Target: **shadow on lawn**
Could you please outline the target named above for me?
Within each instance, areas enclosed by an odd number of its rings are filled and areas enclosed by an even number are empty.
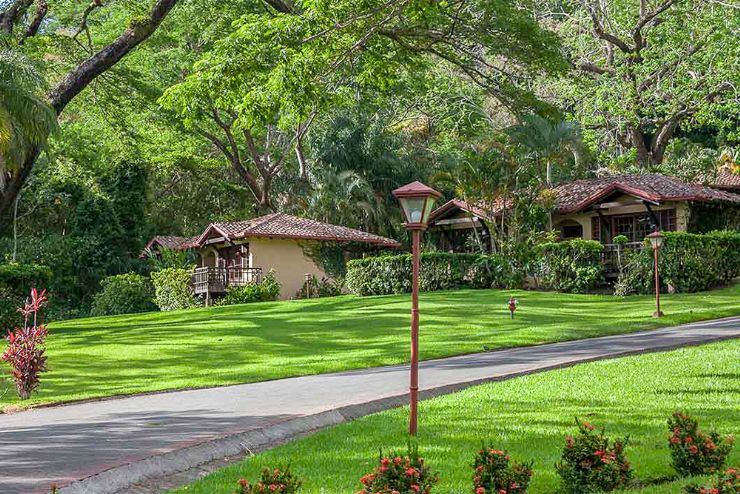
[[[265,416],[260,415],[237,417],[219,415],[216,403],[213,410],[193,410],[186,412],[162,411],[142,412],[134,411],[111,413],[105,421],[84,423],[72,420],[39,427],[34,426],[31,419],[27,426],[10,430],[0,430],[0,470],[3,474],[0,478],[0,492],[28,492],[34,488],[45,487],[76,472],[106,469],[119,462],[146,457],[182,442],[194,443],[223,434],[243,431],[262,426],[271,421],[293,418],[289,415]]]

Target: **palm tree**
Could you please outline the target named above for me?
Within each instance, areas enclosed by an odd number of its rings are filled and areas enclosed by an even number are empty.
[[[0,51],[0,192],[6,188],[9,174],[19,169],[29,152],[34,148],[45,150],[49,136],[58,129],[56,112],[42,99],[46,84],[44,78],[28,58],[17,52],[6,49]],[[13,259],[15,261],[17,246],[17,220],[20,193],[16,196],[13,217],[13,234],[14,238]]]
[[[5,187],[8,173],[19,168],[31,148],[46,148],[48,137],[57,130],[58,126],[55,112],[42,98],[47,85],[42,75],[28,58],[18,52],[6,49],[0,51],[0,191]]]
[[[545,182],[548,186],[552,184],[552,168],[555,163],[564,161],[568,155],[573,154],[577,166],[580,165],[582,152],[580,131],[577,123],[563,120],[554,122],[536,115],[529,115],[522,118],[522,122],[504,130],[513,140],[515,145],[523,149],[527,157],[534,160],[541,171],[541,163],[544,162],[546,171]]]
[[[373,230],[377,230],[380,208],[376,196],[369,183],[356,172],[348,170],[337,172],[330,170],[323,170],[313,176],[314,187],[309,196],[305,206],[306,212],[312,217],[330,223]]]

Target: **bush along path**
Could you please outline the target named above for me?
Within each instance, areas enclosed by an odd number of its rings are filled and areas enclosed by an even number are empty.
[[[46,488],[54,481],[65,484],[73,480],[87,478],[86,482],[69,485],[63,492],[117,492],[134,482],[151,477],[158,477],[211,461],[266,446],[278,440],[405,403],[408,384],[408,366],[395,366],[334,374],[311,376],[228,387],[158,394],[40,409],[28,413],[0,416],[4,454],[0,458],[0,492],[31,492]],[[421,396],[446,393],[477,383],[599,358],[618,356],[626,353],[660,350],[722,338],[740,338],[740,317],[638,333],[468,355],[421,363]],[[541,407],[535,396],[529,407]],[[499,405],[484,408],[489,411],[506,408]],[[36,466],[43,460],[43,472]],[[427,412],[422,408],[422,424]],[[359,441],[361,434],[349,436]]]

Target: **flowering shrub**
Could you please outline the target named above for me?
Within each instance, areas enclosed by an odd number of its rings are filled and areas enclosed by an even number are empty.
[[[526,494],[527,489],[533,472],[530,464],[520,464],[510,460],[510,457],[506,451],[496,450],[485,446],[477,454],[473,463],[474,473],[473,481],[475,494]]]
[[[418,446],[409,445],[408,455],[403,457],[399,454],[393,452],[388,456],[380,455],[380,465],[371,473],[365,475],[360,480],[364,488],[355,494],[413,494],[418,493],[427,494],[431,493],[433,485],[438,482],[438,476],[430,471],[418,453]]]
[[[561,462],[556,465],[556,469],[562,480],[563,491],[568,493],[577,494],[602,491],[607,492],[625,486],[632,476],[630,464],[625,455],[624,448],[627,439],[611,441],[602,433],[594,432],[594,425],[576,420],[579,432],[576,437],[569,436],[566,440],[566,445],[563,450]]]
[[[46,360],[44,344],[48,333],[44,325],[39,324],[38,318],[39,312],[47,301],[45,289],[39,293],[37,289],[33,287],[30,298],[19,311],[24,317],[23,327],[10,331],[7,337],[8,345],[2,356],[2,360],[9,363],[11,367],[11,374],[14,380],[20,400],[28,399],[39,384],[39,374],[46,370]]]
[[[705,486],[700,486],[693,484],[685,487],[685,491],[689,494],[737,494],[740,490],[740,468],[734,467],[736,468],[730,468],[723,473],[717,476],[709,487]]]
[[[298,492],[302,482],[292,473],[288,467],[283,470],[279,469],[263,469],[260,481],[253,485],[249,483],[245,478],[238,481],[238,487],[234,494],[258,494],[265,493],[292,494]]]
[[[673,466],[677,473],[683,476],[690,476],[717,472],[724,466],[726,458],[732,447],[733,438],[729,437],[724,439],[716,432],[705,433],[699,430],[697,420],[681,412],[675,412],[667,422],[672,434],[669,440]]]

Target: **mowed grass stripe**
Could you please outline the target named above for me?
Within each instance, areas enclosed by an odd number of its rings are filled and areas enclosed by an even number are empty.
[[[666,420],[674,410],[684,410],[699,418],[701,427],[737,435],[740,431],[740,339],[673,351],[577,365],[573,367],[470,388],[465,391],[423,402],[420,407],[419,445],[430,465],[440,472],[441,480],[434,494],[458,494],[471,492],[472,458],[485,439],[500,449],[508,449],[515,458],[534,460],[535,475],[529,493],[534,494],[551,494],[556,492],[559,480],[553,467],[558,460],[567,434],[575,432],[574,418],[579,417],[607,430],[612,437],[630,435],[627,454],[635,469],[636,477],[647,486],[627,492],[646,494],[678,494],[687,480],[672,481]],[[408,408],[401,408],[373,415],[338,426],[253,457],[220,471],[176,492],[195,494],[232,493],[239,478],[255,479],[263,467],[288,464],[305,482],[302,494],[353,493],[360,489],[359,478],[375,466],[379,449],[405,449]],[[734,447],[729,464],[740,465],[740,448]]]
[[[350,296],[302,301],[264,303],[173,312],[81,319],[50,324],[48,347],[48,373],[43,374],[41,387],[27,405],[163,390],[235,384],[295,376],[402,363],[408,361],[410,295],[363,298]],[[491,290],[462,290],[421,294],[421,358],[428,359],[499,348],[537,344],[600,336],[740,314],[740,285],[706,293],[669,295],[662,298],[666,318],[652,319],[653,300],[650,296],[627,297]],[[509,319],[506,301],[513,295],[521,301],[515,320]],[[18,405],[11,388],[0,400],[0,406]]]

